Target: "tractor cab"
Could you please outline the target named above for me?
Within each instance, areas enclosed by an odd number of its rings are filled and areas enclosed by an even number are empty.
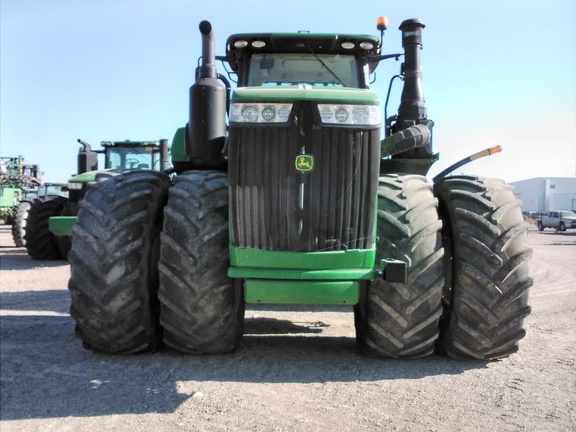
[[[118,141],[114,142],[104,141],[101,144],[105,157],[105,169],[112,169],[128,170],[142,168],[160,170],[162,156],[161,149],[161,144],[157,142],[129,141]]]
[[[371,36],[343,36],[336,34],[321,34],[297,33],[295,34],[238,34],[228,37],[226,59],[238,77],[238,87],[251,86],[280,87],[306,85],[314,87],[341,88],[369,88],[369,69],[370,57],[376,54],[379,46],[378,38]]]

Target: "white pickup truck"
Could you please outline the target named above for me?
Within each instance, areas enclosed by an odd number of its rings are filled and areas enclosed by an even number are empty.
[[[538,217],[536,221],[537,227],[539,231],[543,231],[546,228],[554,228],[558,231],[564,231],[568,229],[576,229],[576,214],[572,211],[551,211],[547,213],[549,214],[544,214]]]

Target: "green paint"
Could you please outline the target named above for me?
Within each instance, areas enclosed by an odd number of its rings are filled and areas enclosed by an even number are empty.
[[[87,183],[95,181],[98,174],[106,173],[112,170],[108,169],[100,169],[102,170],[98,170],[90,171],[73,176],[75,177],[70,178],[69,183]]]
[[[22,188],[16,187],[7,186],[1,188],[0,199],[0,207],[13,207],[16,199],[18,198],[18,195]]]
[[[230,247],[230,251],[231,267],[237,267],[263,269],[290,269],[307,270],[368,269],[374,268],[375,258],[375,245],[370,249],[363,250],[357,249],[342,251],[310,252],[270,251],[257,249]]]
[[[379,44],[379,40],[376,36],[368,34],[350,34],[328,33],[307,33],[303,32],[295,33],[291,32],[281,33],[270,32],[272,33],[238,33],[230,35],[227,39],[246,39],[250,40],[255,39],[263,39],[284,38],[290,41],[297,39],[318,39],[322,38],[328,40],[350,40],[360,42],[366,40],[372,41],[375,44]]]
[[[271,101],[280,102],[310,100],[321,102],[349,104],[378,104],[379,100],[376,92],[368,89],[348,88],[317,88],[307,85],[302,85],[291,87],[244,87],[235,89],[232,96],[232,102],[262,102]]]
[[[186,151],[186,144],[185,140],[186,132],[186,127],[181,128],[177,129],[171,144],[171,157],[172,161],[183,162],[187,162],[190,160],[189,156]]]
[[[247,278],[260,279],[301,280],[315,281],[324,280],[372,280],[375,276],[375,271],[372,269],[359,268],[351,269],[312,270],[285,269],[239,268],[233,267],[228,269],[228,277],[235,278],[249,279]]]
[[[59,236],[72,236],[72,227],[77,220],[77,216],[54,216],[49,218],[49,229],[54,235]]]
[[[358,303],[359,291],[359,285],[357,281],[289,281],[267,280],[255,280],[249,279],[245,281],[245,299],[247,303],[278,304],[313,304],[336,305],[353,305]]]

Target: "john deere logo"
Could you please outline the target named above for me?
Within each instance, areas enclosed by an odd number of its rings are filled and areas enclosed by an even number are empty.
[[[307,172],[312,170],[314,165],[314,159],[312,155],[308,155],[304,154],[302,155],[298,155],[296,158],[295,162],[295,166],[297,170],[303,172]]]

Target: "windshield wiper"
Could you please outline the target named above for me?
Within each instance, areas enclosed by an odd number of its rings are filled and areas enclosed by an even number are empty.
[[[313,50],[310,46],[307,46],[307,48],[320,63],[325,67],[336,80],[345,87],[347,87],[346,85],[332,70]]]

